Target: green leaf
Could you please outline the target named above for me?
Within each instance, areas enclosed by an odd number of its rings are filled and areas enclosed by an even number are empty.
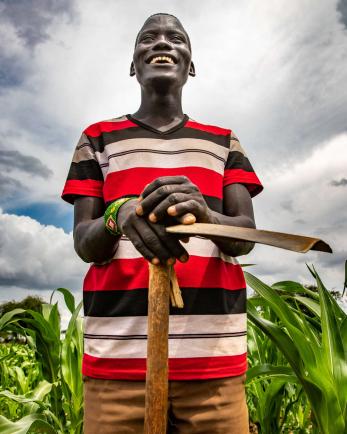
[[[2,330],[10,321],[13,317],[19,314],[27,312],[23,309],[20,309],[18,308],[6,313],[0,317],[0,330]]]
[[[301,284],[297,282],[291,281],[282,281],[273,284],[272,287],[278,291],[280,291],[299,294],[306,294],[315,299],[318,300],[319,298],[318,292],[315,292],[307,288]]]
[[[247,383],[251,383],[253,381],[276,378],[284,381],[285,382],[298,383],[299,381],[297,377],[293,372],[291,368],[287,366],[277,366],[269,364],[261,364],[248,369],[247,374]]]
[[[15,422],[9,420],[3,416],[0,416],[0,430],[1,434],[27,434],[31,430],[40,430],[40,432],[50,434],[57,434],[57,431],[52,428],[41,416],[33,414],[26,416]]]
[[[75,299],[73,295],[68,289],[64,288],[56,288],[52,293],[50,300],[50,304],[52,304],[52,300],[54,295],[56,292],[61,292],[59,293],[63,294],[65,303],[71,314],[75,311]]]
[[[321,310],[319,302],[311,299],[310,298],[297,295],[296,294],[293,298],[293,299],[297,300],[304,305],[314,314],[318,317],[320,318],[321,312]]]

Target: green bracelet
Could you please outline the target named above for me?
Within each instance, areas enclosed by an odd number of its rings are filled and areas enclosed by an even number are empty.
[[[134,199],[136,197],[125,197],[127,198],[122,198],[115,201],[109,205],[104,214],[105,227],[112,235],[116,236],[121,235],[121,232],[118,227],[117,222],[117,217],[119,210],[123,204],[130,200]]]

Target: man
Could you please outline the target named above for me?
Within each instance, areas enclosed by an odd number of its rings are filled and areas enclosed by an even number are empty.
[[[229,243],[193,238],[184,246],[178,238],[165,232],[165,226],[179,221],[190,225],[193,221],[251,227],[255,227],[251,197],[263,189],[236,137],[230,130],[198,123],[190,119],[182,110],[182,89],[188,78],[195,75],[189,37],[179,20],[169,14],[155,14],[147,19],[137,36],[130,75],[136,76],[141,88],[141,105],[136,113],[90,125],[83,133],[75,152],[63,194],[64,199],[75,205],[74,235],[75,249],[84,262],[93,262],[84,280],[85,344],[83,367],[85,386],[85,433],[141,433],[143,429],[145,376],[148,267],[146,260],[155,263],[174,264],[184,299],[184,309],[172,308],[170,313],[169,360],[169,433],[206,433],[242,434],[248,432],[248,420],[243,378],[246,370],[246,296],[245,283],[241,269],[234,257],[248,253],[254,245],[244,242]]]

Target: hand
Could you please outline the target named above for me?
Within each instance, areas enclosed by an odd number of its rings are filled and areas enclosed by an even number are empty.
[[[119,210],[117,217],[117,223],[121,232],[128,237],[135,247],[146,259],[154,264],[161,262],[164,264],[173,264],[176,258],[185,263],[189,257],[187,252],[176,237],[166,232],[164,224],[154,224],[147,220],[137,215],[135,211],[138,204],[137,200],[135,199],[124,203]]]
[[[195,185],[185,176],[169,176],[167,177],[160,177],[155,180],[146,186],[139,199],[140,202],[136,209],[137,215],[142,216],[148,215],[149,220],[154,223],[163,219],[169,215],[177,218],[177,219],[188,214],[181,223],[186,224],[193,224],[195,221],[207,223],[211,223],[213,219],[211,212],[207,205],[199,188]]]

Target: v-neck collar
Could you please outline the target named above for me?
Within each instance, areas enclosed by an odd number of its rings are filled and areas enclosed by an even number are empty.
[[[179,123],[168,130],[166,131],[161,131],[136,119],[129,114],[128,115],[127,113],[126,118],[136,124],[148,130],[160,135],[164,135],[169,134],[180,129],[180,128],[184,127],[187,122],[189,118],[189,116],[185,114],[184,115],[183,119]]]

